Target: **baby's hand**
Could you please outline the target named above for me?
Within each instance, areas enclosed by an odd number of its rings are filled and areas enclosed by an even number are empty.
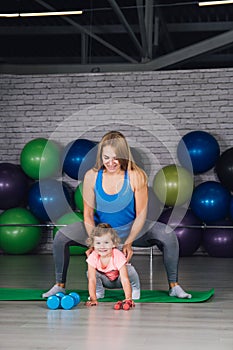
[[[96,300],[89,300],[84,304],[87,306],[97,306],[98,305],[98,301]]]

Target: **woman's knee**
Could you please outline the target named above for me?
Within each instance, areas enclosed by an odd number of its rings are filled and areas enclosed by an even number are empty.
[[[147,236],[148,236],[147,238],[156,240],[164,244],[170,243],[173,242],[178,242],[177,237],[173,229],[169,226],[163,223],[157,222],[153,227],[150,232],[148,232]]]

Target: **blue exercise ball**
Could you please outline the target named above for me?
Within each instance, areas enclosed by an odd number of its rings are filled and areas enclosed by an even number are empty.
[[[65,147],[63,155],[63,170],[67,175],[73,179],[79,180],[83,180],[86,172],[94,166],[96,161],[97,151],[97,143],[90,140],[84,139],[78,139],[71,142]]]
[[[168,224],[173,228],[178,240],[179,244],[179,256],[190,256],[194,254],[201,245],[203,232],[202,231],[200,218],[199,220],[189,208],[184,214],[184,208],[177,208],[175,209],[171,208],[164,210],[164,211],[159,218],[158,221]]]
[[[178,145],[177,150],[177,156],[182,166],[188,169],[194,173],[194,174],[203,173],[209,170],[214,167],[220,155],[220,148],[218,143],[216,139],[210,133],[203,131],[193,131],[183,136]]]
[[[226,258],[233,258],[233,222],[229,220],[225,219],[211,224],[212,228],[205,228],[203,235],[203,246],[205,250],[209,255],[213,257]]]
[[[45,179],[36,182],[29,188],[28,204],[31,212],[38,218],[43,221],[49,221],[53,222],[60,217],[70,210],[71,198],[68,187],[66,184],[54,179]]]
[[[231,195],[230,203],[229,208],[229,215],[232,220],[233,220],[233,196]]]
[[[200,184],[194,189],[191,201],[190,206],[195,215],[203,221],[207,223],[213,222],[219,220],[226,218],[229,212],[229,209],[231,197],[230,192],[223,186],[219,182],[213,181],[207,181]]]
[[[29,180],[22,170],[21,167],[10,163],[1,163],[0,166],[0,210],[4,210],[20,206],[23,204],[27,196],[27,192],[29,185]]]

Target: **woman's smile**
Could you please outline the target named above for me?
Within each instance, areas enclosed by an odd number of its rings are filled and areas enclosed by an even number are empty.
[[[119,161],[113,148],[114,147],[108,146],[103,147],[102,159],[103,163],[104,166],[107,171],[111,173],[114,173],[121,169],[121,166]]]

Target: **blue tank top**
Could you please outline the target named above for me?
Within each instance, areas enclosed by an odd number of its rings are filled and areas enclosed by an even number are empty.
[[[99,170],[96,181],[94,190],[95,190],[96,203],[95,222],[96,224],[101,223],[107,223],[111,225],[117,232],[120,238],[124,238],[128,236],[129,233],[134,220],[136,216],[135,209],[135,200],[134,193],[131,187],[127,171],[125,172],[124,181],[123,185],[121,189],[117,194],[109,195],[104,191],[102,186],[103,170]]]

